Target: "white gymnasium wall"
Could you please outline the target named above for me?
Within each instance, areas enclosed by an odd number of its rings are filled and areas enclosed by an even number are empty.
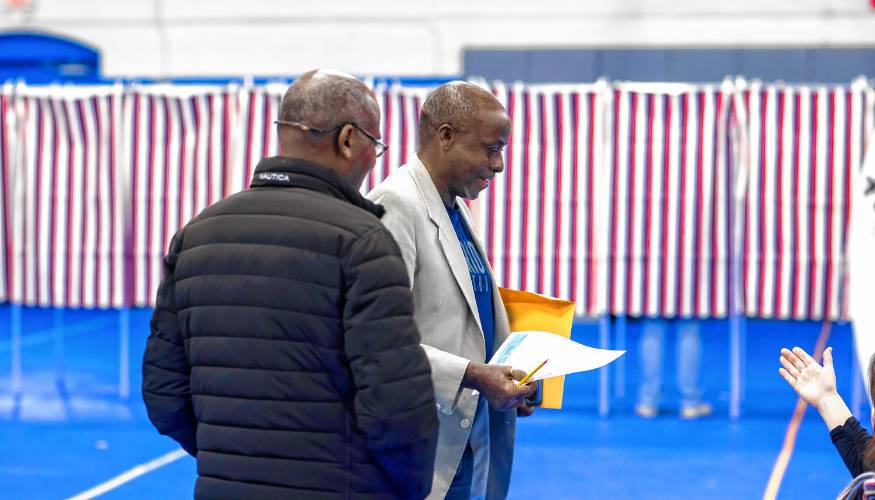
[[[618,47],[631,46],[712,47],[875,46],[875,11],[867,0],[509,0],[502,2],[470,0],[371,0],[59,0],[31,0],[32,8],[24,14],[10,11],[5,1],[0,8],[0,29],[39,29],[74,37],[102,49],[106,76],[130,76],[289,75],[319,66],[335,66],[358,74],[449,75],[461,73],[463,47],[551,48]]]

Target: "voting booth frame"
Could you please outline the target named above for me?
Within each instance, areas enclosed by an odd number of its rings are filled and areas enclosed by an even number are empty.
[[[625,317],[727,319],[730,358],[730,416],[739,417],[743,392],[745,318],[821,321],[846,321],[847,247],[853,172],[858,169],[875,125],[875,92],[865,79],[846,85],[767,84],[738,78],[714,84],[599,82],[588,84],[515,84],[476,82],[492,90],[515,123],[505,154],[506,169],[473,205],[477,231],[500,285],[572,301],[576,317],[600,320],[600,347],[625,349]],[[20,396],[22,377],[21,307],[54,307],[58,357],[63,358],[64,308],[119,309],[119,397],[130,397],[129,307],[149,307],[161,279],[161,259],[174,232],[208,205],[247,186],[257,160],[279,151],[272,123],[288,81],[243,81],[226,83],[120,83],[97,85],[34,85],[9,81],[0,92],[0,299],[11,304],[12,391]],[[363,183],[365,192],[415,156],[418,111],[435,82],[412,84],[384,79],[369,79],[381,107],[383,140],[392,145]],[[607,415],[611,403],[609,369],[601,370],[599,413]],[[624,395],[624,359],[617,362],[613,397]]]

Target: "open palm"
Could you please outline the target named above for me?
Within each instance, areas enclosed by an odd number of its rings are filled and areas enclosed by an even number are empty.
[[[827,395],[836,392],[836,379],[832,359],[832,348],[825,349],[823,358],[825,363],[821,367],[809,354],[799,347],[795,347],[792,351],[785,348],[781,350],[781,356],[780,360],[782,367],[779,371],[783,378],[788,382],[804,401],[815,406]]]

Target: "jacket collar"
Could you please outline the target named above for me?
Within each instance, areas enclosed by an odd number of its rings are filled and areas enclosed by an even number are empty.
[[[418,156],[407,165],[415,183],[423,198],[429,218],[438,231],[438,237],[439,243],[455,279],[469,307],[478,326],[482,330],[477,306],[467,262],[462,251],[461,245],[444,204],[429,172]],[[470,222],[463,212],[463,218],[473,239],[474,232],[471,227]],[[454,205],[464,204],[461,198],[456,198]]]
[[[250,185],[251,188],[264,187],[282,187],[301,188],[316,191],[348,202],[381,218],[386,211],[383,207],[368,200],[358,191],[338,174],[332,170],[318,164],[299,159],[280,156],[262,158],[256,167],[254,175]]]
[[[430,174],[418,156],[409,164],[410,171],[424,199],[426,210],[430,219],[434,225],[443,230],[451,231],[454,235],[455,233],[445,206]],[[459,203],[463,201],[457,198],[454,203]]]

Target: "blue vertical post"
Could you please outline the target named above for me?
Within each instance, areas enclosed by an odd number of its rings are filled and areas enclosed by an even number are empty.
[[[17,304],[12,304],[11,309],[11,348],[12,354],[11,379],[11,389],[13,400],[17,402],[20,398],[22,391],[22,369],[21,352],[22,348],[21,339],[22,336],[21,305]]]
[[[129,399],[130,393],[130,376],[129,353],[130,320],[129,316],[130,312],[126,306],[119,310],[119,388],[119,397],[123,400]]]
[[[746,157],[747,152],[742,146],[746,141],[744,127],[733,125],[733,116],[727,116],[726,159],[730,182],[728,186],[727,236],[729,236],[729,245],[727,287],[729,326],[730,381],[729,416],[732,421],[737,421],[740,416],[744,387],[744,361],[746,329],[744,292],[741,288],[741,267],[743,250],[741,246],[743,217],[738,216],[744,214],[744,194],[749,192]],[[734,109],[739,123],[745,123],[745,109],[736,93],[730,110]]]
[[[616,400],[621,401],[625,399],[625,390],[626,386],[625,377],[626,372],[625,365],[626,355],[619,357],[613,364],[615,365],[615,373],[614,396]],[[620,350],[626,350],[626,316],[617,316],[615,323],[615,349]]]
[[[742,359],[744,328],[743,321],[739,314],[735,313],[730,316],[729,326],[730,328],[730,390],[729,413],[731,420],[735,421],[740,417],[742,394],[742,383],[743,359]]]
[[[739,402],[740,408],[742,407],[746,397],[747,363],[747,359],[746,355],[747,351],[747,317],[743,315],[740,315],[740,332],[741,344],[739,356],[740,363],[739,396]]]
[[[55,379],[57,388],[62,391],[65,389],[65,385],[64,338],[64,308],[55,308],[53,311],[53,329],[54,357]]]
[[[610,405],[609,401],[610,397],[609,375],[610,365],[600,368],[599,379],[599,415],[606,418],[610,409]],[[609,349],[610,331],[610,319],[608,315],[603,315],[599,321],[599,347],[603,349]]]

